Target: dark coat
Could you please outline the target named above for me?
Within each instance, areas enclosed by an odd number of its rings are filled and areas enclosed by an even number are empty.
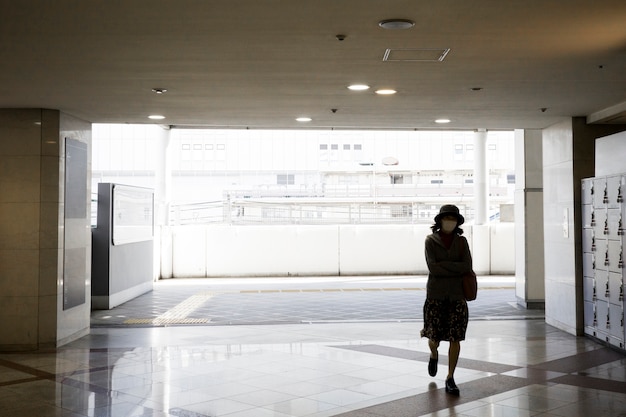
[[[472,259],[467,239],[461,235],[455,234],[450,249],[446,248],[437,231],[427,236],[425,242],[425,253],[426,261],[429,271],[427,286],[427,298],[439,300],[464,300],[461,275],[472,270]]]

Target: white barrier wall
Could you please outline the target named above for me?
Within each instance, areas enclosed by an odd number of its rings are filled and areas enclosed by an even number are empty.
[[[428,227],[411,225],[346,225],[339,227],[339,236],[340,260],[339,269],[340,275],[400,274],[410,274],[414,271],[425,270],[426,266],[424,258],[424,237],[428,231]]]
[[[490,246],[489,273],[497,275],[515,274],[515,223],[501,223],[490,226]]]
[[[181,277],[268,276],[406,275],[423,275],[428,273],[424,257],[424,240],[431,228],[427,225],[339,225],[317,226],[281,225],[250,226],[216,225],[212,226],[181,226],[163,229],[163,234],[171,234],[171,240],[165,235],[161,249],[162,267],[162,278]],[[491,233],[483,234],[479,245],[474,244],[471,226],[464,226],[465,235],[470,243],[475,266],[482,265],[481,269],[475,268],[479,274],[514,274],[515,269],[514,250],[514,223],[499,223],[488,226]]]
[[[338,252],[337,226],[251,226],[219,226],[207,228],[206,243],[207,276],[269,276],[336,275],[338,270]]]

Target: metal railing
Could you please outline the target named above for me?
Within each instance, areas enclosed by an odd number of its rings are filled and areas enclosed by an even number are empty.
[[[320,188],[306,190],[296,186],[276,186],[259,189],[226,190],[221,201],[171,205],[169,225],[212,224],[309,224],[313,225],[330,224],[418,224],[431,223],[441,204],[453,203],[459,207],[468,221],[473,217],[473,188],[450,184],[444,187],[440,184],[347,184],[325,184]],[[490,192],[491,213],[498,213],[500,204],[510,202],[507,187],[491,187]]]
[[[238,201],[234,202],[212,202],[171,206],[170,225],[209,224],[221,223],[230,224],[309,224],[313,225],[330,224],[395,224],[429,222],[433,219],[425,216],[421,220],[419,214],[427,209],[416,203],[385,203],[359,202],[346,203],[335,202],[329,203],[319,202],[274,202],[252,201]]]

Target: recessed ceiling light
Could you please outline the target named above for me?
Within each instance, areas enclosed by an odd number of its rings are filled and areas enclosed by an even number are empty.
[[[295,119],[297,120],[295,121],[302,122],[309,122],[313,120],[309,117],[299,117]]]
[[[446,124],[451,122],[451,120],[450,119],[443,118],[435,120],[435,123],[442,124]]]
[[[363,84],[355,84],[347,86],[349,87],[347,88],[354,91],[362,91],[367,90],[371,87],[370,86]]]
[[[391,95],[396,94],[397,91],[392,89],[378,89],[380,90],[376,90],[376,93],[380,95]]]
[[[379,26],[382,28],[392,30],[399,30],[412,28],[416,24],[412,21],[407,19],[387,19],[379,22]]]
[[[148,118],[152,120],[160,120],[165,119],[165,116],[161,115],[149,115]]]
[[[168,89],[163,88],[153,88],[152,91],[153,92],[157,94],[163,94],[168,91],[166,90]]]

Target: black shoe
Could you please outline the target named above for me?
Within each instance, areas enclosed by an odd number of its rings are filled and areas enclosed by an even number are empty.
[[[437,366],[438,362],[438,359],[429,358],[428,368],[428,372],[431,377],[432,377],[436,376],[438,368]]]
[[[448,393],[455,395],[459,395],[460,393],[459,389],[455,383],[454,379],[452,377],[445,380],[445,391]]]

